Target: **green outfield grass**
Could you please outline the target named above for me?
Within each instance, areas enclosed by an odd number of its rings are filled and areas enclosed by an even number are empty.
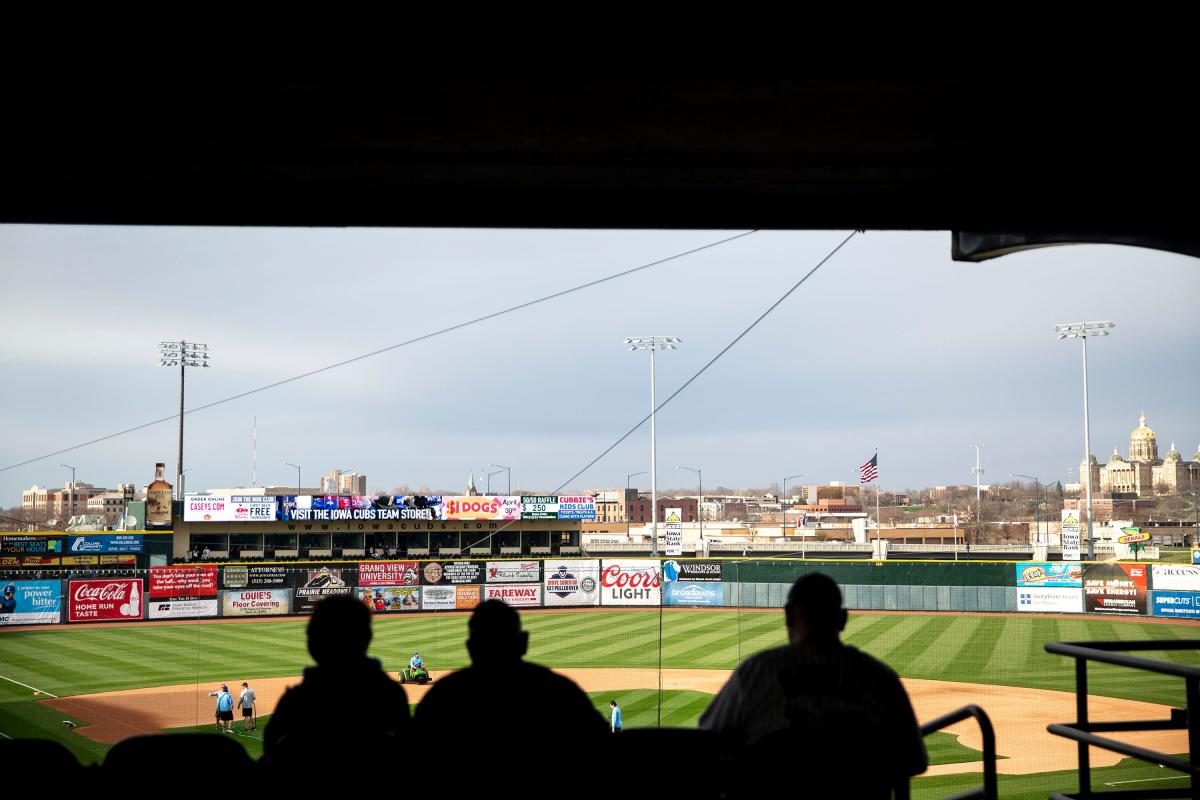
[[[1132,759],[1124,759],[1114,767],[1092,769],[1092,790],[1096,792],[1136,789],[1180,789],[1188,786],[1186,775]],[[1073,793],[1078,791],[1076,770],[1022,775],[998,775],[998,795],[1006,800],[1044,800],[1053,792]],[[945,797],[982,785],[982,773],[915,778],[911,784],[912,800],[932,800]],[[1179,757],[1188,758],[1185,753]]]
[[[310,661],[304,645],[304,618],[265,621],[117,627],[74,626],[51,630],[0,633],[0,676],[61,696],[158,685],[229,682],[299,674]],[[1074,679],[1071,661],[1044,653],[1046,641],[1105,639],[1128,640],[1193,638],[1196,627],[1109,618],[852,613],[845,635],[846,641],[882,659],[904,676],[1073,691]],[[785,642],[782,613],[666,610],[641,612],[602,611],[524,614],[523,623],[531,637],[530,660],[553,667],[634,668],[676,668],[731,669],[750,654]],[[371,652],[393,674],[417,648],[436,672],[465,666],[466,617],[460,614],[377,618]],[[81,758],[93,761],[102,748],[61,725],[62,715],[34,702],[32,691],[0,680],[0,733],[10,736],[39,736],[67,741]],[[1184,704],[1182,680],[1094,664],[1089,671],[1091,693],[1175,705]],[[663,710],[664,725],[693,725],[707,703],[707,695],[679,692]],[[656,692],[617,693],[631,728],[657,718]],[[1190,664],[1200,663],[1195,653],[1154,651],[1148,654]],[[978,700],[986,708],[986,694]]]
[[[625,728],[653,727],[659,724],[657,692],[639,690],[610,693],[589,693],[597,712],[607,719],[609,712],[608,701],[615,698],[622,709]],[[674,727],[695,727],[699,715],[711,700],[711,695],[689,691],[663,690],[663,702],[662,725]],[[942,731],[925,738],[930,764],[941,764],[979,761],[982,756],[980,752],[959,743],[957,736]],[[257,719],[257,730],[243,731],[241,717],[235,717],[234,732],[235,740],[242,744],[253,759],[261,758],[263,733],[270,719],[268,715]],[[215,723],[183,728],[171,729],[167,733],[210,733],[216,730]]]

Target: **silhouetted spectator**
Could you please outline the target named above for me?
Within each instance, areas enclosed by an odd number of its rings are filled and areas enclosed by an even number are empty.
[[[515,740],[498,742],[501,748],[542,740],[551,741],[557,746],[584,739],[605,737],[609,726],[589,698],[574,682],[543,667],[523,660],[528,647],[528,633],[521,629],[518,613],[503,602],[489,599],[478,606],[468,623],[469,635],[466,645],[472,661],[470,666],[438,680],[415,710],[414,721],[423,734],[433,734],[427,741],[438,742],[452,740],[461,734],[465,720],[485,720],[499,731],[511,731]],[[485,756],[499,757],[501,752],[488,752]]]
[[[277,767],[312,767],[315,758],[324,763],[338,763],[337,757],[360,759],[371,754],[392,757],[401,745],[400,737],[410,730],[411,721],[406,693],[403,688],[384,673],[378,660],[366,656],[371,637],[371,612],[352,595],[334,595],[318,602],[307,627],[308,650],[318,666],[306,668],[301,685],[290,688],[281,699],[264,731],[264,758]]]
[[[700,728],[721,732],[749,748],[750,758],[768,763],[795,763],[795,769],[807,764],[827,776],[839,775],[840,786],[823,787],[858,796],[885,796],[890,787],[926,770],[928,760],[909,698],[896,673],[880,661],[839,640],[848,618],[836,583],[825,575],[814,573],[799,578],[789,592],[785,612],[789,644],[754,655],[740,665],[700,719]]]

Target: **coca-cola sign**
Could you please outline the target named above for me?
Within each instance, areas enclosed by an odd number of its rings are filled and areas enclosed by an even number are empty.
[[[68,611],[68,622],[111,621],[126,621],[142,619],[143,613],[144,587],[142,579],[121,578],[108,580],[74,580],[69,582],[70,605]]]
[[[662,592],[662,575],[660,562],[656,560],[607,559],[603,561],[601,573],[601,603],[605,605],[648,606],[657,606],[661,604]]]

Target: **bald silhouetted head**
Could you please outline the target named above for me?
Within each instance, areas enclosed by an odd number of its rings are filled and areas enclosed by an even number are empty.
[[[847,621],[847,613],[842,607],[842,596],[835,581],[822,573],[810,573],[798,579],[789,591],[785,611],[790,642],[805,641],[816,642],[837,640]]]
[[[329,596],[319,601],[315,607],[307,628],[308,650],[318,665],[324,666],[357,661],[365,657],[372,636],[370,611],[364,603],[347,594]]]
[[[508,605],[498,600],[487,600],[478,606],[468,623],[469,637],[466,644],[474,665],[501,665],[518,661],[525,655],[528,645],[528,633],[521,630],[519,614]]]

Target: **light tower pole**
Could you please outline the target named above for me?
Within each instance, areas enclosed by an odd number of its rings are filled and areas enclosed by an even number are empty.
[[[1086,484],[1088,559],[1094,560],[1091,464],[1087,364],[1087,337],[1092,336],[1107,336],[1116,324],[1110,321],[1071,323],[1055,325],[1058,340],[1076,338],[1082,339],[1083,369],[1084,431],[1085,448],[1084,467],[1087,471]]]
[[[183,472],[184,428],[185,368],[190,367],[209,367],[208,345],[182,341],[160,341],[160,366],[171,367],[178,366],[180,370],[180,397],[178,457],[175,487],[176,499],[182,499],[181,485]]]
[[[676,350],[683,339],[672,336],[650,336],[648,337],[631,337],[624,340],[630,351],[646,350],[650,352],[651,415],[651,463],[650,467],[652,498],[652,555],[658,557],[657,516],[656,455],[655,353],[660,350]]]

